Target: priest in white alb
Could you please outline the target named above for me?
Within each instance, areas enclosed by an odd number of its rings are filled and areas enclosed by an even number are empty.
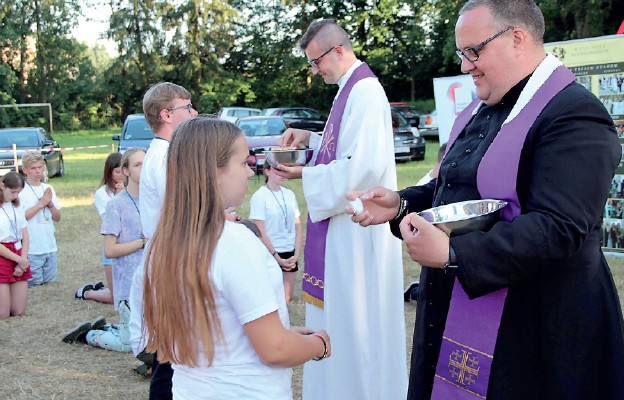
[[[281,138],[281,145],[295,145],[302,143],[315,149],[313,161],[308,167],[277,166],[277,173],[287,178],[301,178],[309,214],[304,254],[303,295],[306,305],[306,326],[315,329],[327,329],[332,341],[332,357],[316,363],[310,362],[303,367],[303,400],[342,400],[349,399],[368,400],[405,399],[407,390],[406,348],[403,297],[403,275],[401,245],[392,235],[386,224],[366,229],[354,224],[345,210],[349,205],[345,197],[348,191],[377,186],[397,187],[390,109],[384,90],[368,65],[356,58],[348,35],[333,19],[313,21],[299,43],[305,53],[313,73],[322,77],[327,84],[338,84],[338,89],[323,135],[299,129],[288,129]]]

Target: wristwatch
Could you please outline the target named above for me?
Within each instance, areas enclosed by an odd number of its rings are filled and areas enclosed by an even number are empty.
[[[451,276],[455,276],[458,274],[459,266],[457,265],[457,261],[455,252],[451,244],[449,242],[449,257],[448,261],[444,264],[443,269],[445,274]]]

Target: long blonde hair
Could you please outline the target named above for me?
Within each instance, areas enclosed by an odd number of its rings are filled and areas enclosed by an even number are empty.
[[[234,151],[233,144],[243,132],[230,122],[198,117],[182,122],[175,131],[168,151],[166,189],[161,216],[146,258],[144,293],[143,297],[145,322],[148,338],[147,351],[158,351],[159,361],[188,365],[192,367],[198,365],[198,349],[201,341],[204,356],[212,364],[215,344],[224,338],[217,312],[214,287],[209,277],[211,259],[224,226],[224,207],[217,185],[217,169],[225,166]]]

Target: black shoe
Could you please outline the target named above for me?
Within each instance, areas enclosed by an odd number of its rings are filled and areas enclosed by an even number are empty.
[[[84,294],[88,291],[94,290],[94,286],[90,284],[87,284],[77,290],[75,294],[75,298],[77,299],[81,299],[85,300]]]
[[[418,281],[414,281],[416,282],[411,282],[407,289],[405,289],[404,294],[404,300],[405,302],[409,302],[411,300],[417,300],[417,298],[419,283]]]
[[[93,290],[95,290],[95,291],[103,289],[105,286],[103,282],[98,282],[94,285],[93,286]]]
[[[150,367],[152,367],[154,363],[154,353],[148,353],[144,350],[136,356],[137,359],[141,361],[146,365]]]
[[[91,323],[91,330],[99,330],[103,327],[105,326],[106,322],[105,317],[103,316],[97,316]]]
[[[65,343],[70,343],[81,342],[86,343],[86,333],[90,330],[92,326],[90,322],[86,322],[79,325],[73,329],[64,336],[62,340]]]

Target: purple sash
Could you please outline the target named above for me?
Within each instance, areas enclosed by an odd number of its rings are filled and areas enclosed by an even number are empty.
[[[306,234],[306,241],[304,249],[304,270],[302,282],[303,298],[306,302],[322,308],[324,300],[324,283],[325,261],[326,242],[329,223],[329,218],[318,222],[312,222],[308,214]],[[377,78],[366,63],[362,63],[353,72],[340,92],[332,107],[315,163],[314,165],[327,164],[335,160],[338,143],[341,122],[349,95],[354,85],[362,79],[371,77]]]
[[[456,279],[454,286],[435,375],[431,400],[472,399],[486,399],[494,351],[504,305],[507,293],[507,288],[471,300]],[[488,149],[479,165],[477,173],[477,184],[481,197],[505,200],[510,204],[502,210],[501,219],[509,222],[519,215],[521,210],[516,189],[516,183],[520,157],[523,145],[529,130],[544,108],[552,98],[575,79],[574,74],[564,66],[559,66],[536,92],[532,98],[514,119],[504,124]],[[473,111],[480,101],[475,100],[458,116],[453,127],[446,152],[471,119]]]

